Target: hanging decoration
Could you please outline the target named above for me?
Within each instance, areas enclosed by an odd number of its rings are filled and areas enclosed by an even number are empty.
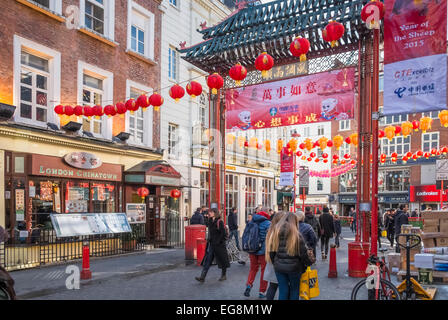
[[[222,77],[217,73],[213,73],[207,77],[207,84],[212,91],[212,94],[217,94],[219,89],[223,87],[224,83],[224,81]]]
[[[121,102],[120,102],[115,105],[115,109],[117,113],[118,115],[119,113],[119,116],[123,118],[125,113],[126,113],[127,109],[125,105],[125,103]]]
[[[103,109],[101,105],[94,105],[96,106],[92,107],[93,114],[95,117],[95,118],[99,120],[104,114],[104,113]]]
[[[74,114],[78,117],[82,116],[83,114],[83,107],[79,105],[78,105],[74,107]]]
[[[332,48],[338,45],[338,41],[343,35],[345,31],[345,27],[340,23],[332,20],[329,23],[322,32],[323,39],[328,42],[330,42]]]
[[[141,200],[145,199],[145,197],[149,195],[149,190],[145,187],[140,187],[139,189],[138,187],[137,194],[143,199]]]
[[[393,126],[388,126],[384,129],[385,133],[385,134],[387,138],[390,142],[395,136],[395,127]]]
[[[403,123],[402,122],[401,129],[402,134],[405,138],[412,133],[413,127],[412,123],[409,121],[407,121]]]
[[[148,108],[150,104],[149,101],[149,97],[143,94],[141,96],[137,98],[137,104],[141,109],[142,107],[142,111],[146,111],[146,108]]]
[[[420,119],[420,128],[424,134],[426,131],[431,129],[432,119],[433,118],[428,117],[424,117]]]
[[[266,152],[269,153],[271,150],[271,144],[270,140],[265,140],[264,144]]]
[[[132,99],[127,100],[125,104],[127,110],[131,112],[130,113],[132,116],[136,110],[137,111],[139,107],[135,100],[136,99],[130,98]]]
[[[83,106],[83,115],[87,117],[90,120],[93,115],[93,111],[91,106]]]
[[[185,92],[184,88],[181,86],[177,84],[175,84],[170,88],[169,93],[170,97],[174,99],[176,103],[184,96]]]
[[[277,153],[279,153],[280,154],[283,148],[283,140],[281,139],[280,138],[277,142]]]
[[[187,91],[187,92],[193,99],[202,94],[202,85],[198,82],[194,81],[190,81],[186,86],[185,88]]]
[[[328,143],[329,139],[325,137],[321,137],[318,141],[318,146],[320,147],[322,151],[328,146]]]
[[[373,0],[369,2],[363,7],[363,8],[361,12],[361,17],[362,21],[366,23],[366,27],[369,29],[379,29],[379,26],[380,22],[384,17],[385,13],[385,9],[384,5],[381,1],[377,1]],[[377,14],[375,13],[379,13],[379,17]]]
[[[305,38],[300,37],[296,37],[290,45],[290,50],[291,54],[295,57],[300,57],[300,62],[306,61],[306,55],[308,52],[310,48],[310,42]]]
[[[420,122],[418,120],[414,120],[412,123],[414,131],[418,131],[420,126]]]
[[[350,135],[350,138],[351,142],[354,146],[358,146],[359,141],[358,137],[358,133],[354,133]]]
[[[241,85],[241,81],[245,79],[247,75],[247,69],[239,63],[238,63],[231,68],[230,68],[229,72],[229,76],[234,80],[236,85],[239,86]]]
[[[440,120],[442,126],[444,127],[448,127],[448,110],[442,110],[439,114],[438,116]]]
[[[308,139],[305,139],[304,143],[305,147],[308,151],[312,151],[311,150],[314,146],[314,145],[311,139],[310,138],[306,138]]]
[[[318,171],[310,170],[309,173],[310,177],[314,177],[329,178],[336,177],[346,173],[356,167],[357,162],[355,161],[357,160],[353,160],[349,163],[338,167],[334,167],[329,170],[328,169],[320,171]]]
[[[172,191],[171,189],[170,195],[172,198],[177,199],[181,196],[181,192],[177,189],[173,189]]]
[[[395,134],[396,136],[400,136],[401,130],[401,126],[397,125],[396,127],[395,125]]]
[[[257,70],[261,71],[262,76],[264,79],[267,75],[267,71],[268,71],[272,68],[274,64],[274,59],[266,52],[264,52],[258,56],[255,61],[255,66]]]
[[[291,139],[288,143],[293,153],[297,150],[298,143],[297,139]]]
[[[385,136],[385,132],[383,130],[379,130],[379,138],[383,138]]]
[[[335,146],[337,150],[339,150],[343,143],[343,139],[344,140],[342,136],[340,135],[336,135],[333,139],[334,146]]]
[[[115,107],[112,105],[108,105],[104,107],[104,114],[109,118],[116,115],[117,114],[115,110]]]
[[[160,106],[164,103],[164,100],[162,96],[156,92],[149,97],[150,104],[154,107],[155,112],[160,110]]]

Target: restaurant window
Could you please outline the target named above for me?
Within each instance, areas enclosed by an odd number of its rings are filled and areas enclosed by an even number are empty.
[[[87,105],[91,106],[98,105],[102,105],[104,91],[103,90],[103,80],[90,76],[86,74],[83,74],[83,105]],[[89,132],[93,133],[97,135],[101,135],[102,131],[102,120],[94,117],[83,117],[83,122],[82,129]]]
[[[200,173],[200,205],[203,206],[208,206],[209,192],[209,176],[208,171],[204,170],[201,170]]]
[[[429,112],[424,112],[422,113],[422,117],[429,117],[433,119],[438,119],[438,114],[439,116],[440,111],[433,111]]]
[[[320,179],[318,179],[317,182],[317,191],[323,191],[323,181]]]
[[[91,190],[92,198],[92,203],[93,207],[92,212],[99,213],[108,213],[116,211],[115,206],[116,201],[115,196],[115,185],[108,183],[99,183],[93,182]]]
[[[133,113],[134,114],[129,113],[129,125],[130,141],[139,144],[143,144],[144,140],[144,118],[143,109],[139,108],[138,110]],[[137,90],[134,88],[130,88],[130,98],[137,100],[139,96],[147,93],[142,91]]]
[[[357,186],[357,174],[354,172],[349,172],[339,176],[339,192],[356,192]]]
[[[406,137],[406,138],[402,136],[397,136],[390,140],[388,138],[384,138],[380,140],[381,147],[381,151],[387,155],[389,155],[395,152],[396,152],[398,156],[401,156],[406,153],[410,151],[411,142],[410,140],[410,136]]]
[[[400,171],[379,171],[379,191],[408,191],[410,186],[410,170],[402,170]]]
[[[339,123],[339,131],[343,131],[350,130],[350,120],[340,120]]]
[[[403,122],[408,121],[408,114],[398,114],[396,115],[391,115],[385,116],[380,119],[380,126],[383,126],[393,124],[400,124]],[[383,112],[383,107],[380,107],[378,111]]]
[[[90,197],[89,192],[89,182],[79,182],[71,181],[65,183],[65,194],[64,198],[65,204],[65,213],[85,213],[89,212],[89,201]]]
[[[272,208],[272,180],[268,179],[262,179],[262,203],[263,207]]]
[[[25,171],[25,157],[23,156],[14,156],[14,173],[24,173]]]
[[[426,133],[422,134],[422,151],[425,152],[430,152],[433,148],[438,149],[439,147],[439,132],[429,132],[431,133]]]
[[[49,63],[48,59],[34,55],[22,50],[21,55],[20,97],[20,118],[25,119],[34,120],[40,122],[45,123],[47,122],[49,83],[50,74],[49,69]]]
[[[247,215],[249,214],[253,214],[256,207],[256,199],[257,187],[256,178],[252,177],[246,177],[245,180],[245,207],[246,221],[247,219]]]
[[[232,209],[233,208],[237,208],[238,211],[238,175],[226,174],[226,214],[228,215]]]
[[[170,46],[169,49],[168,56],[169,60],[168,67],[168,75],[169,79],[176,81],[177,81],[178,75],[178,56],[177,52],[175,48]]]
[[[29,194],[32,204],[32,227],[40,226],[51,229],[51,223],[50,214],[55,213],[61,213],[61,185],[59,181],[45,180],[46,181],[38,180],[29,180]]]

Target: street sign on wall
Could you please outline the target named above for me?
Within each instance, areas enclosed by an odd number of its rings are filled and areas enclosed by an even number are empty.
[[[436,161],[436,180],[448,180],[448,159],[442,159]]]
[[[299,170],[299,184],[300,188],[305,187],[309,187],[309,169],[304,167],[301,167]]]

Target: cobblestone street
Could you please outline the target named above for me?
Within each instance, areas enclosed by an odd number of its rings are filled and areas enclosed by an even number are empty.
[[[243,295],[250,265],[241,265],[234,262],[228,272],[228,281],[218,282],[220,271],[215,265],[211,268],[205,282],[201,285],[193,278],[200,274],[200,268],[194,264],[185,264],[184,250],[160,249],[145,253],[105,259],[91,259],[92,280],[82,281],[80,290],[68,290],[65,286],[65,269],[67,265],[54,266],[36,269],[13,272],[12,276],[16,282],[16,290],[20,299],[78,299],[82,300],[103,299],[123,299],[138,300],[142,299],[169,300],[233,300],[258,299],[259,274],[256,279],[251,293],[251,297],[247,298]],[[353,240],[354,236],[348,228],[343,228],[343,239],[337,253],[338,278],[328,279],[328,260],[324,262],[318,257],[317,267],[319,276],[320,296],[315,299],[324,300],[345,300],[350,299],[350,292],[359,279],[348,277],[347,272],[348,259],[347,254],[347,243]],[[439,285],[436,299],[446,299],[448,295],[446,286]],[[396,276],[392,276],[393,281],[397,284]]]

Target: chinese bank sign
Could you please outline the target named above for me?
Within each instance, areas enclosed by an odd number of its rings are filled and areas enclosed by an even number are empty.
[[[354,82],[355,68],[345,68],[345,69],[327,72],[289,79],[226,90],[226,121],[228,130],[243,130],[269,128],[325,121],[349,119],[354,118]]]

